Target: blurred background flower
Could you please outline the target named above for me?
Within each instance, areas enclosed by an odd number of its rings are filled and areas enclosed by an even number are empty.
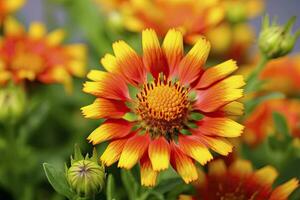
[[[26,0],[1,0],[0,3],[0,25],[2,24],[4,19],[10,14],[11,14],[21,8],[26,2]]]
[[[195,185],[197,192],[194,198],[196,199],[211,200],[231,200],[236,199],[275,200],[287,200],[289,196],[299,185],[299,181],[296,179],[292,179],[280,185],[273,189],[272,186],[278,174],[275,168],[271,166],[265,166],[255,171],[250,161],[242,160],[236,160],[227,167],[223,160],[219,159],[220,160],[215,160],[208,164],[208,172],[199,171],[199,181]],[[184,200],[186,197],[182,196],[180,199]]]
[[[23,26],[13,18],[9,17],[4,22],[4,36],[2,39],[0,46],[0,84],[4,84],[11,81],[18,83],[26,81],[39,81],[45,83],[61,83],[65,85],[67,90],[71,90],[72,86],[72,77],[73,75],[81,77],[85,75],[86,59],[86,50],[84,44],[76,44],[63,46],[60,44],[64,38],[64,30],[56,30],[46,35],[46,27],[41,23],[35,22],[30,25],[28,33],[26,33]]]

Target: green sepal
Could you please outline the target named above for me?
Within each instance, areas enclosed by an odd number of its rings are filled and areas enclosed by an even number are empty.
[[[74,161],[77,161],[85,159],[84,158],[80,149],[79,145],[77,144],[75,144],[74,147]]]
[[[137,121],[138,120],[138,116],[136,114],[129,112],[128,112],[123,116],[123,120],[124,119],[130,122]]]
[[[192,120],[198,121],[204,118],[204,115],[198,112],[193,112],[189,115],[189,119]]]
[[[192,133],[187,129],[181,129],[180,132],[181,133],[185,135],[192,135]]]

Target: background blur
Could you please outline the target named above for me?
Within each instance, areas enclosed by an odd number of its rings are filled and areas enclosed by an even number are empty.
[[[278,16],[278,21],[281,23],[285,23],[291,16],[295,16],[300,17],[300,13],[299,11],[300,5],[300,1],[298,0],[266,0],[266,12],[270,14],[272,16]],[[45,21],[45,14],[47,11],[47,7],[43,4],[50,0],[28,0],[28,2],[21,11],[21,15],[23,15],[25,20],[27,24],[32,21]],[[256,31],[258,31],[260,26],[260,20],[262,20],[258,17],[259,18],[253,19],[251,23],[256,27]],[[57,18],[58,17],[62,20],[64,19],[64,15],[62,11],[60,13],[58,10],[57,14]],[[299,51],[300,49],[300,45],[298,42],[295,47],[294,52]],[[300,19],[298,19],[295,24],[294,27],[300,27]],[[76,1],[81,1],[79,0],[73,0]]]

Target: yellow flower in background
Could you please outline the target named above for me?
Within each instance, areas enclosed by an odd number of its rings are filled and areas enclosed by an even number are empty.
[[[235,59],[239,62],[243,62],[247,61],[248,52],[252,45],[254,45],[256,40],[254,28],[249,24],[249,20],[263,13],[265,1],[263,0],[222,0],[222,3],[225,10],[225,20],[222,21],[222,23],[213,29],[209,30],[206,34],[207,38],[211,42],[212,46],[212,54],[218,58],[222,57],[226,59],[231,58]]]
[[[83,44],[62,45],[65,33],[60,29],[47,34],[45,26],[40,23],[33,23],[30,25],[28,33],[26,33],[23,26],[13,18],[7,18],[4,23],[4,36],[0,40],[0,85],[6,84],[8,81],[12,81],[16,83],[27,81],[39,81],[45,83],[63,83],[69,90],[72,85],[72,76],[77,76],[81,77],[85,75],[86,49]]]
[[[199,175],[199,179],[196,184],[197,196],[193,197],[189,197],[183,194],[178,200],[190,200],[194,199],[211,200],[288,200],[288,198],[293,191],[299,187],[299,181],[295,178],[294,178],[274,188],[271,187],[278,176],[278,173],[274,167],[270,166],[266,166],[257,170],[254,170],[251,163],[245,160],[236,160],[227,167],[223,160],[219,159],[208,164],[208,172],[198,171]]]
[[[11,14],[22,7],[25,4],[26,0],[0,0],[0,25],[1,25],[6,16],[7,16]]]
[[[266,139],[268,135],[272,134],[276,134],[275,123],[273,120],[273,113],[277,112],[284,116],[289,130],[293,137],[300,138],[300,101],[296,99],[279,99],[275,100],[269,100],[257,106],[250,116],[246,119],[244,123],[245,127],[245,133],[243,136],[244,141],[248,144],[252,146],[258,145],[262,143]]]
[[[226,138],[240,137],[244,127],[229,117],[243,114],[243,105],[237,101],[243,94],[244,79],[241,75],[229,75],[238,69],[234,60],[229,60],[206,70],[204,66],[210,50],[210,43],[204,39],[199,39],[190,51],[184,56],[183,39],[181,32],[173,29],[169,30],[161,46],[154,30],[148,29],[143,31],[142,38],[143,56],[139,56],[130,46],[123,41],[113,43],[113,50],[115,55],[107,54],[101,61],[107,72],[93,70],[87,75],[90,80],[84,84],[83,91],[97,97],[93,104],[81,108],[85,118],[96,119],[105,118],[104,123],[91,133],[88,140],[95,145],[109,140],[109,144],[100,159],[107,167],[118,161],[118,167],[129,169],[139,162],[141,167],[141,181],[143,185],[150,186],[155,185],[157,176],[159,172],[168,168],[170,163],[186,183],[196,180],[198,177],[194,161],[204,165],[213,158],[210,149],[222,155],[228,155],[232,150],[233,146]]]
[[[220,3],[220,0],[203,0],[199,1],[191,0],[146,0],[142,1],[136,0],[110,1],[106,0],[100,0],[99,2],[102,6],[118,12],[121,16],[122,22],[127,29],[134,32],[139,32],[146,28],[153,28],[162,38],[170,28],[176,28],[182,31],[185,40],[190,43],[195,43],[200,36],[221,22],[224,16],[224,10]],[[117,6],[113,10],[113,6]]]
[[[247,56],[249,56],[248,51],[253,44],[255,44],[255,33],[253,27],[246,23],[241,23],[232,25],[227,22],[225,22],[211,30],[206,33],[208,40],[211,41],[212,49],[212,53],[215,58],[222,58],[226,59],[231,58],[236,60],[240,63],[245,63],[243,62],[248,60]]]

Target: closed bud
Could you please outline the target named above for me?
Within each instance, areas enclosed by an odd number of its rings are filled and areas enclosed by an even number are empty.
[[[291,32],[292,26],[294,23],[296,18],[294,18],[294,17],[289,20],[285,26],[281,26],[277,24],[275,20],[273,21],[271,25],[270,24],[269,17],[267,16],[263,19],[262,28],[262,29],[259,36],[259,44],[260,50],[267,58],[271,59],[281,57],[286,55],[292,51],[298,38],[300,34],[300,30],[298,30],[296,34],[292,35]]]
[[[23,88],[20,86],[10,85],[10,84],[4,87],[0,87],[0,108],[1,106],[0,113],[0,121],[15,121],[19,119],[20,117],[24,112],[26,101],[26,96]]]
[[[70,186],[79,196],[84,197],[90,197],[100,192],[105,184],[105,170],[103,165],[98,163],[95,149],[91,158],[87,156],[84,158],[81,154],[79,147],[75,146],[75,156],[71,158],[71,165],[69,169],[66,169],[66,176]]]

